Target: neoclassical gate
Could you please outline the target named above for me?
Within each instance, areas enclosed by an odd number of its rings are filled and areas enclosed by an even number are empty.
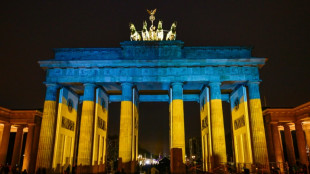
[[[212,171],[227,162],[223,116],[222,101],[227,101],[231,104],[235,159],[235,163],[246,163],[268,165],[268,158],[259,89],[259,68],[265,64],[267,58],[257,58],[251,56],[251,48],[247,47],[185,47],[183,41],[129,41],[121,42],[121,48],[69,48],[55,49],[55,58],[39,62],[41,67],[46,70],[46,94],[37,161],[37,168],[55,168],[71,164],[87,166],[99,166],[93,172],[101,170],[100,166],[105,163],[108,116],[108,104],[112,102],[121,102],[119,146],[119,154],[124,170],[133,173],[137,158],[139,117],[137,110],[139,102],[170,102],[170,150],[178,149],[182,150],[181,157],[171,156],[171,158],[180,159],[179,163],[185,163],[185,139],[183,101],[193,101],[200,102],[203,167],[204,171]]]

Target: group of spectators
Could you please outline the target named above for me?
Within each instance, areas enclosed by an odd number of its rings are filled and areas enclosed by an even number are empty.
[[[28,174],[26,170],[25,170],[21,172],[21,168],[17,165],[18,166],[13,166],[13,167],[7,164],[6,165],[0,164],[0,174],[9,174],[11,172],[13,174]]]

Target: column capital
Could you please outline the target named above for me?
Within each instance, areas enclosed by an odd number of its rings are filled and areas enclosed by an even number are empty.
[[[121,83],[122,91],[122,99],[120,100],[125,101],[132,101],[133,99],[133,90],[132,92],[133,87],[133,83],[127,82],[123,82],[125,83]]]
[[[4,126],[9,126],[13,125],[9,122],[5,122],[1,124],[4,124]]]
[[[83,86],[86,87],[96,87],[96,84],[92,83],[84,83]]]
[[[258,81],[251,81],[247,82],[247,84],[249,92],[249,98],[252,99],[260,99],[259,84],[261,83]]]
[[[221,82],[217,81],[212,81],[208,84],[210,88],[210,92],[211,100],[214,99],[221,99],[221,92],[220,85],[221,87]]]
[[[48,88],[58,88],[61,86],[59,84],[55,83],[44,82],[45,86]]]
[[[28,127],[35,126],[36,126],[36,123],[28,123],[27,125]]]
[[[46,95],[45,100],[54,101],[56,101],[57,95],[57,90],[58,90],[60,86],[58,84],[54,83],[44,83],[46,86]]]
[[[291,132],[291,128],[292,124],[290,123],[284,123],[283,125],[284,129],[289,129]]]
[[[252,85],[258,85],[262,82],[260,81],[248,81],[247,84],[247,86]]]
[[[124,82],[120,84],[122,85],[120,86],[125,87],[133,87],[133,83],[129,82]]]
[[[92,83],[84,83],[83,86],[84,86],[84,90],[83,101],[94,101],[95,97],[95,89],[96,85]]]
[[[171,85],[172,87],[176,86],[180,86],[183,87],[183,82],[172,82]]]
[[[172,100],[174,100],[178,99],[183,100],[183,83],[179,82],[173,82],[172,84],[171,82],[172,92]]]
[[[220,86],[222,82],[218,81],[210,81],[208,85],[211,87],[218,86]]]

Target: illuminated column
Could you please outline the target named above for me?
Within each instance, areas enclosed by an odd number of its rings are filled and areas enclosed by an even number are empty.
[[[272,136],[273,138],[271,142],[269,143],[273,144],[274,149],[275,161],[280,163],[284,162],[282,146],[281,145],[280,133],[278,127],[278,125],[276,124],[272,124],[271,126],[272,132]]]
[[[290,126],[289,124],[285,124],[284,127],[285,139],[287,155],[289,165],[292,166],[296,164],[296,162],[294,148],[292,137],[291,133]]]
[[[11,125],[10,123],[5,123],[4,126],[3,132],[2,139],[0,147],[0,164],[4,164],[6,163],[6,159],[7,153],[9,142],[10,135]]]
[[[29,171],[29,166],[31,159],[32,149],[33,141],[34,129],[35,125],[33,124],[29,124],[28,126],[28,130],[26,142],[24,157],[23,162],[22,170],[26,169],[27,171],[28,173]]]
[[[214,167],[222,163],[226,163],[227,161],[226,153],[225,134],[224,126],[223,113],[221,96],[221,92],[220,87],[221,83],[219,82],[210,82],[209,84],[210,88],[211,104],[211,126],[212,146],[212,155],[214,162]]]
[[[273,140],[273,135],[272,128],[273,124],[271,123],[266,123],[265,126],[266,134],[266,138],[268,150],[269,161],[271,162],[275,162],[276,161],[275,156],[275,152]]]
[[[182,153],[183,163],[185,163],[185,136],[184,121],[184,117],[183,98],[183,90],[182,83],[173,83],[171,84],[172,88],[172,102],[170,103],[171,107],[171,118],[170,122],[171,136],[171,149],[174,148],[180,148],[182,149]]]
[[[42,119],[42,123],[41,127],[39,143],[37,161],[36,168],[45,168],[50,169],[52,164],[52,156],[54,144],[55,127],[56,117],[56,102],[58,87],[58,85],[54,84],[46,84],[47,87],[45,100],[44,105],[44,109]]]
[[[12,158],[11,166],[15,166],[18,165],[19,167],[20,163],[19,165],[20,160],[22,147],[23,137],[23,130],[24,126],[18,126],[15,138],[13,153]]]
[[[80,165],[80,164],[85,165],[91,165],[92,154],[93,130],[93,123],[94,119],[95,105],[94,101],[95,97],[95,85],[93,84],[88,83],[84,84],[84,91],[82,109],[81,118],[80,133],[79,144],[78,155],[77,164]]]
[[[310,147],[310,124],[308,123],[305,124],[304,122],[303,126],[303,130],[304,128],[307,143],[308,147]]]
[[[248,85],[249,95],[250,103],[249,101],[250,115],[250,121],[251,129],[252,137],[251,135],[252,140],[254,159],[254,163],[264,164],[267,165],[269,164],[268,159],[268,155],[266,142],[264,124],[260,97],[259,88],[259,82],[250,82],[246,85]]]
[[[119,158],[123,159],[122,160],[122,163],[126,163],[127,165],[123,167],[125,168],[125,172],[129,172],[130,170],[130,165],[132,164],[128,164],[132,159],[132,146],[134,142],[133,141],[133,128],[134,130],[133,123],[133,101],[132,103],[133,97],[133,84],[131,83],[123,83],[121,84],[122,88],[122,93],[120,119],[120,123],[119,144]]]
[[[299,121],[295,123],[295,127],[296,133],[297,142],[299,154],[300,163],[305,164],[307,164],[307,160],[306,145],[305,139],[304,132],[302,128],[302,123],[303,122]]]
[[[30,174],[31,173],[35,173],[35,167],[37,159],[38,149],[40,133],[41,125],[41,120],[38,119],[37,121],[36,119],[34,131],[34,136],[32,146],[30,164],[28,166],[28,171],[26,171]]]

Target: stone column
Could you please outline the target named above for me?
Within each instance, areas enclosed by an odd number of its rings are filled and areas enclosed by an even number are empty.
[[[275,155],[275,150],[273,140],[274,142],[273,137],[273,132],[272,128],[273,124],[271,123],[266,123],[265,126],[266,135],[266,139],[268,150],[269,161],[272,162],[276,162]]]
[[[259,164],[267,165],[266,167],[269,168],[268,166],[269,162],[268,161],[268,155],[266,142],[265,133],[264,123],[263,118],[262,109],[259,90],[259,82],[249,82],[248,84],[249,96],[250,102],[249,100],[250,116],[250,123],[252,135],[251,134],[253,149],[252,147],[254,159],[254,163]]]
[[[10,135],[11,125],[10,123],[5,123],[4,126],[3,132],[2,139],[0,147],[0,164],[5,164],[6,162],[7,153],[9,142]]]
[[[289,165],[292,166],[296,164],[296,162],[294,148],[292,137],[291,133],[290,126],[289,124],[285,124],[284,127],[285,139],[287,155]]]
[[[210,82],[209,84],[210,88],[211,104],[211,127],[212,147],[212,155],[214,163],[214,167],[215,167],[220,164],[226,163],[227,161],[226,152],[225,133],[224,126],[223,113],[221,96],[221,92],[220,87],[221,83],[219,82]]]
[[[310,125],[308,122],[307,124],[303,124],[303,128],[305,132],[306,140],[308,146],[310,149]]]
[[[85,165],[91,165],[93,140],[94,119],[95,105],[94,98],[95,100],[95,85],[93,84],[88,83],[84,84],[84,90],[83,101],[81,117],[80,134],[79,142],[78,157],[77,164],[80,165],[80,164]]]
[[[273,144],[274,150],[275,161],[279,163],[280,163],[284,162],[283,151],[281,144],[280,133],[278,128],[278,124],[272,124],[271,126],[273,139],[272,140],[271,144]]]
[[[56,112],[57,114],[56,107],[57,101],[58,85],[54,84],[46,84],[47,87],[43,113],[42,120],[42,124],[40,134],[39,144],[38,151],[37,159],[36,168],[45,168],[50,169],[52,164],[52,156],[54,145],[54,139],[56,119]]]
[[[41,119],[37,119],[35,123],[34,131],[34,135],[33,140],[31,153],[30,162],[28,166],[28,171],[26,172],[30,173],[28,174],[35,173],[36,161],[37,160],[38,148],[40,134],[41,124]]]
[[[19,166],[21,154],[23,138],[23,132],[24,126],[18,126],[16,134],[15,139],[14,145],[12,158],[11,165],[11,166],[15,166],[17,165]]]
[[[298,148],[299,154],[300,163],[305,164],[307,164],[307,159],[306,148],[306,144],[305,139],[304,132],[302,128],[302,123],[301,121],[297,121],[295,124],[296,135]]]
[[[133,97],[133,84],[131,83],[123,83],[121,84],[122,88],[122,91],[120,119],[120,123],[119,142],[119,158],[121,158],[123,164],[121,165],[119,169],[123,168],[124,169],[126,173],[130,173],[131,171],[132,149],[133,143],[133,128],[134,130],[133,123],[133,101],[132,103]]]
[[[24,157],[23,162],[22,170],[27,170],[28,173],[29,171],[29,165],[31,160],[32,148],[33,141],[34,129],[35,125],[33,124],[28,124],[28,130],[26,142]]]
[[[172,100],[170,104],[171,106],[171,118],[170,122],[171,136],[171,145],[170,149],[178,148],[182,149],[182,155],[183,163],[185,163],[185,137],[184,120],[184,116],[183,97],[183,88],[182,83],[173,83],[171,84],[172,88]]]

